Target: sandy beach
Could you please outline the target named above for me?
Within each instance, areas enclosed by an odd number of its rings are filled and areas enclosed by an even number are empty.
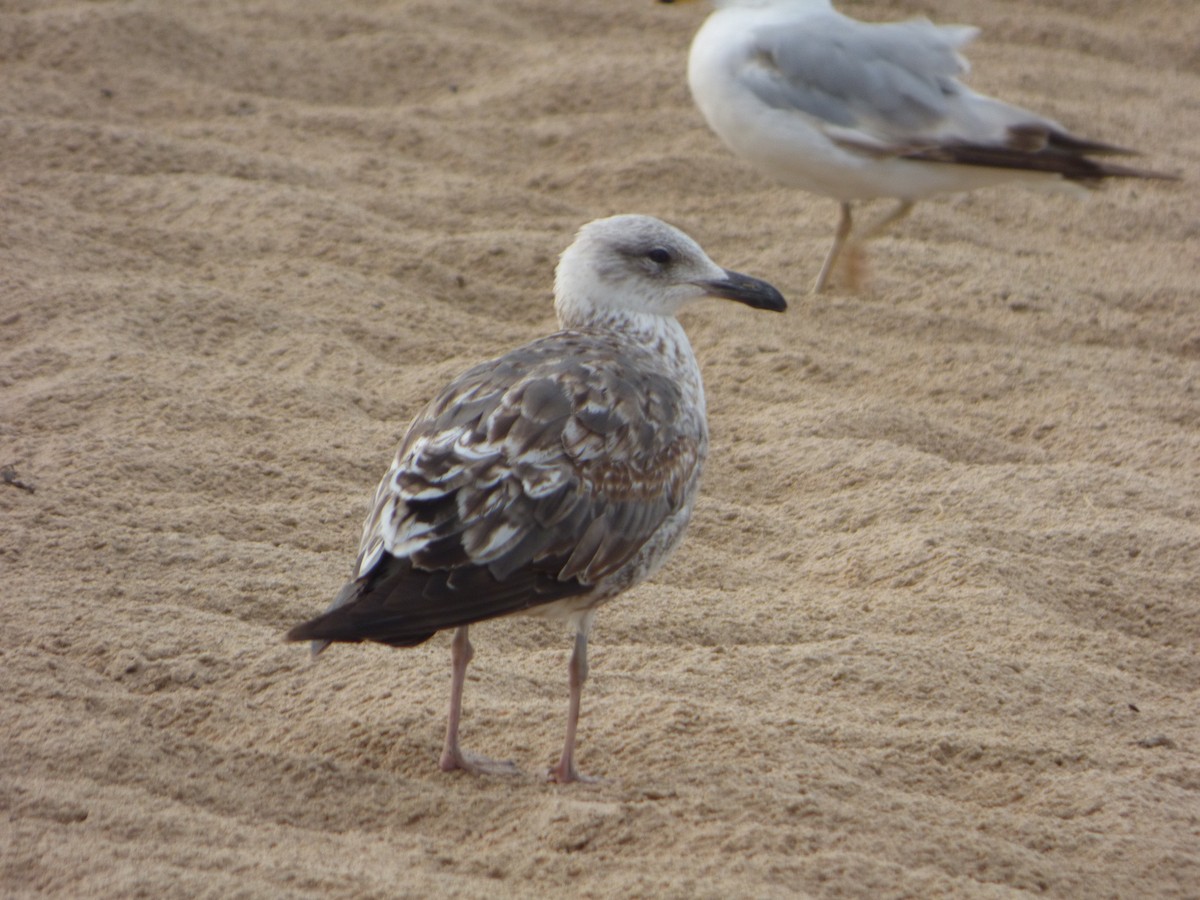
[[[1200,898],[1200,23],[1194,0],[943,0],[840,3],[863,20],[931,19],[980,25],[970,85],[1054,117],[1083,135],[1141,150],[1137,164],[1182,175],[1180,183],[1115,182],[1086,200],[1000,188],[921,203],[904,227],[873,244],[860,288],[806,296],[835,229],[836,203],[775,185],[732,156],[706,128],[684,82],[688,45],[711,7],[632,0],[349,0],[14,2],[0,4],[0,518],[0,895],[7,897],[913,897]],[[544,784],[563,737],[569,634],[525,617],[476,625],[463,724],[464,745],[520,764],[522,777],[488,778],[438,771],[449,686],[449,634],[414,649],[337,645],[315,662],[282,633],[322,610],[350,572],[371,494],[411,416],[456,372],[553,329],[552,267],[581,224],[623,211],[656,215],[686,230],[721,264],[771,281],[792,303],[782,318],[710,301],[682,317],[705,375],[712,439],[700,502],[683,548],[655,578],[604,608],[596,619],[578,748],[580,766],[603,784]]]

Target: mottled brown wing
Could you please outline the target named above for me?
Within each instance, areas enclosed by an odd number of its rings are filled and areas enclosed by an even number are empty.
[[[632,561],[660,527],[684,508],[706,452],[707,435],[702,411],[688,408],[657,357],[599,334],[566,331],[537,341],[462,374],[418,416],[399,448],[395,462],[376,491],[373,510],[365,525],[356,575],[326,614],[288,633],[295,640],[373,640],[400,645],[418,643],[441,629],[503,615],[593,590]]]

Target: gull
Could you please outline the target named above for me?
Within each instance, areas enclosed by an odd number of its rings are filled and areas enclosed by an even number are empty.
[[[555,278],[555,308],[561,330],[471,368],[453,380],[415,417],[375,495],[352,576],[325,613],[287,632],[287,641],[312,641],[314,655],[333,642],[375,641],[395,647],[417,646],[442,629],[455,629],[451,644],[451,699],[440,769],[488,773],[514,773],[516,766],[463,752],[458,737],[464,679],[474,651],[467,632],[472,623],[519,612],[567,622],[576,634],[569,666],[569,707],[563,754],[547,777],[561,784],[582,779],[575,762],[575,738],[587,665],[587,640],[594,614],[601,604],[652,575],[679,544],[693,509],[708,445],[705,397],[698,364],[676,312],[702,297],[727,298],[757,309],[784,311],[787,303],[771,284],[717,266],[691,237],[653,217],[621,215],[585,224],[559,260]]]
[[[1169,175],[1112,164],[1091,157],[1134,152],[1076,136],[1051,119],[970,90],[958,78],[970,69],[959,51],[979,33],[973,26],[938,26],[925,19],[883,24],[861,22],[834,11],[829,0],[715,0],[716,9],[694,37],[689,56],[688,81],[694,100],[711,129],[738,155],[777,181],[840,201],[840,216],[834,241],[812,290],[822,292],[852,229],[851,202],[885,197],[899,200],[897,207],[862,235],[860,242],[878,235],[907,216],[915,202],[943,192],[965,191],[1011,181],[1033,188],[1090,188],[1107,177],[1175,178]]]

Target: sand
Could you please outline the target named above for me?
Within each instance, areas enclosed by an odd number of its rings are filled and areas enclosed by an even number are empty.
[[[1142,149],[1141,164],[1183,174],[1181,184],[1116,183],[1089,200],[998,189],[931,202],[872,249],[861,290],[805,296],[833,234],[835,203],[771,185],[726,152],[693,109],[683,77],[688,41],[709,9],[636,0],[63,2],[13,1],[0,8],[0,465],[34,492],[0,483],[0,894],[6,897],[651,897],[1200,897],[1200,104],[1200,26],[1193,0],[874,2],[843,6],[864,19],[922,14],[980,25],[971,85],[1052,114],[1086,135]],[[526,618],[478,625],[462,733],[466,747],[519,762],[525,777],[481,778],[437,770],[449,681],[448,634],[414,650],[336,646],[316,663],[281,633],[322,609],[350,571],[367,502],[410,416],[457,370],[550,330],[552,265],[582,222],[619,211],[655,214],[685,228],[722,264],[771,280],[793,301],[783,318],[713,301],[685,314],[710,395],[712,450],[692,532],[667,568],[598,616],[580,734],[580,765],[606,783],[557,787],[539,780],[562,742],[569,635]]]

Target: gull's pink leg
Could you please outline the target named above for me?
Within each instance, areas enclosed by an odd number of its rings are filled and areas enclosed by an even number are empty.
[[[565,743],[559,763],[548,774],[548,779],[558,783],[568,783],[576,781],[590,782],[600,780],[581,774],[576,767],[574,759],[574,751],[577,725],[580,712],[582,688],[588,673],[587,652],[588,630],[589,620],[577,632],[573,651],[569,664],[569,682],[570,698]]]
[[[459,746],[458,731],[461,716],[462,696],[467,668],[475,653],[468,637],[468,626],[463,625],[456,629],[451,644],[452,679],[451,684],[451,697],[445,742],[439,767],[446,772],[459,769],[478,774],[516,774],[520,771],[512,761],[496,761],[464,752]]]
[[[463,755],[458,743],[458,730],[461,714],[462,696],[467,668],[474,655],[472,646],[468,637],[468,626],[462,626],[456,629],[451,644],[452,673],[450,706],[444,747],[440,762],[440,766],[443,771],[451,771],[457,768],[465,768]]]

